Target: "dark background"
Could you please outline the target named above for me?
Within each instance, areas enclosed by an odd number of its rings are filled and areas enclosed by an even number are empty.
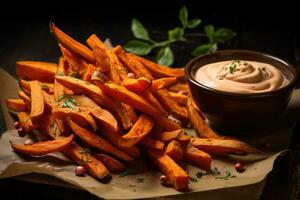
[[[77,1],[65,2],[53,0],[35,2],[25,1],[21,3],[17,1],[1,2],[0,11],[0,66],[3,67],[13,75],[15,75],[14,63],[18,60],[35,60],[56,62],[59,55],[57,44],[49,32],[48,21],[53,21],[57,26],[76,39],[82,42],[91,34],[95,33],[103,39],[109,37],[116,44],[122,44],[133,38],[130,29],[131,18],[135,17],[140,20],[152,34],[156,32],[165,32],[169,29],[179,25],[178,12],[183,5],[187,6],[191,18],[202,18],[202,25],[193,32],[202,32],[204,25],[213,24],[219,28],[224,26],[234,30],[238,34],[234,41],[234,45],[227,47],[261,51],[281,57],[300,67],[300,20],[298,7],[291,1],[270,1],[271,3],[260,1],[202,1],[198,0],[190,1],[165,1],[161,0],[120,1]],[[299,129],[299,124],[293,137],[289,153],[277,160],[273,171],[269,176],[266,187],[261,199],[296,199],[300,197],[298,188],[299,176],[296,172],[299,164],[299,137],[297,133]],[[54,187],[38,185],[10,179],[0,180],[1,197],[9,194],[10,198],[25,199],[72,199],[74,195],[78,199],[93,198],[87,193]]]

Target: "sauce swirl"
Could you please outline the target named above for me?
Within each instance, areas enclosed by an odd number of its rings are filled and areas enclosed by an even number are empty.
[[[264,92],[273,91],[282,87],[288,84],[288,80],[280,70],[273,66],[267,63],[252,61],[233,60],[231,61],[224,61],[213,63],[208,64],[201,67],[196,71],[195,76],[195,80],[204,85],[211,88],[222,91],[238,93],[259,93]]]

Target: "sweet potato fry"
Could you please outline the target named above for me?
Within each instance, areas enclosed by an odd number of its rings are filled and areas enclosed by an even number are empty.
[[[31,98],[31,111],[30,116],[32,120],[34,123],[38,122],[44,111],[44,100],[42,92],[40,85],[38,81],[30,81]]]
[[[184,156],[187,161],[196,166],[202,169],[209,171],[211,167],[212,158],[211,157],[209,154],[196,148],[192,146],[188,147],[187,146],[184,150]]]
[[[161,90],[153,91],[154,96],[155,96],[166,110],[177,118],[182,122],[185,124],[186,124],[190,121],[188,117],[187,110],[185,107],[179,105],[170,95],[167,90],[163,89]]]
[[[222,137],[218,135],[211,129],[209,127],[206,123],[205,121],[198,113],[194,108],[192,104],[192,98],[190,97],[188,97],[187,102],[187,109],[190,120],[194,127],[199,137],[206,138],[222,138]]]
[[[108,170],[102,162],[98,160],[88,152],[87,152],[77,144],[76,143],[72,143],[62,151],[64,154],[73,160],[79,165],[83,166],[94,178],[103,182],[108,182],[106,181],[110,180],[111,176]]]
[[[22,91],[18,91],[18,94],[19,98],[23,100],[25,104],[28,111],[32,110],[31,109],[31,100],[29,96],[23,91],[21,90]]]
[[[108,142],[96,134],[88,130],[83,128],[71,120],[67,118],[67,122],[70,127],[75,134],[77,135],[84,141],[88,144],[96,148],[111,154],[123,160],[128,161],[132,161],[133,159],[132,157],[121,151],[116,148]]]
[[[181,145],[185,147],[186,146],[189,144],[191,137],[187,135],[183,130],[182,132],[180,132],[176,139]]]
[[[106,80],[97,75],[104,76],[102,73],[102,75],[98,74],[94,75],[92,79],[96,85],[100,87],[101,89],[102,90],[114,98],[119,100],[122,102],[132,106],[132,107],[137,109],[145,113],[146,114],[148,114],[154,118],[158,124],[167,130],[174,130],[179,129],[179,125],[174,122],[170,121],[169,119],[164,116],[158,111],[142,97],[128,90],[124,87],[109,81]]]
[[[45,109],[47,109],[50,113],[52,110],[52,108],[55,104],[54,96],[49,94],[44,91],[42,91],[42,93],[44,101]]]
[[[148,78],[146,79],[152,80],[153,78],[146,68],[136,59],[134,58],[132,54],[127,53],[123,50],[121,46],[116,46],[113,51],[118,57],[127,69],[135,74],[137,78],[143,77]]]
[[[243,142],[237,140],[227,139],[216,139],[196,138],[192,138],[191,140],[191,144],[199,149],[200,149],[208,153],[215,155],[226,155],[229,153],[245,154],[250,153],[254,153],[258,154],[259,153],[264,153],[260,151]]]
[[[54,84],[52,83],[43,82],[39,82],[39,83],[41,87],[41,89],[50,94],[53,94],[54,88]],[[30,95],[30,88],[29,81],[25,81],[27,80],[20,79],[19,82],[20,88],[28,95]]]
[[[16,63],[16,73],[19,78],[27,80],[37,80],[43,82],[53,82],[56,71],[57,65],[53,63],[42,62],[30,61],[19,61],[17,62]]]
[[[170,96],[179,104],[185,106],[186,106],[188,96],[180,93],[174,92],[169,92]]]
[[[162,150],[164,149],[164,143],[159,140],[156,140],[149,137],[145,137],[141,142],[141,144],[145,147],[149,149]]]
[[[134,55],[149,71],[153,76],[157,78],[170,77],[175,77],[181,79],[184,77],[184,71],[182,68],[178,68],[176,69],[174,68],[170,68],[166,66],[162,66],[156,63],[150,61],[138,56]]]
[[[151,85],[151,81],[143,77],[135,79],[132,78],[123,80],[122,85],[128,89],[129,90],[136,93],[141,93],[148,89]]]
[[[82,78],[84,81],[91,82],[91,79],[92,75],[96,69],[97,68],[93,65],[91,64],[90,63],[87,67],[86,71],[83,76]]]
[[[98,104],[101,106],[103,106],[115,115],[121,123],[124,129],[129,129],[132,125],[132,123],[126,113],[121,103],[110,98],[102,92],[102,90],[96,86],[88,82],[82,81],[82,80],[71,77],[65,76],[56,76],[56,80],[63,85],[73,91],[77,94],[84,94],[92,99]]]
[[[5,100],[7,108],[12,111],[19,112],[23,112],[27,111],[27,107],[23,99],[7,99]]]
[[[17,116],[22,128],[23,128],[25,132],[29,132],[35,129],[36,127],[37,129],[37,126],[33,124],[31,119],[29,115],[25,112],[18,112]]]
[[[153,80],[152,82],[151,89],[154,90],[158,90],[166,88],[171,86],[172,85],[176,84],[177,80],[176,77],[168,77],[166,78],[162,78]]]
[[[11,143],[12,148],[17,152],[28,155],[39,156],[45,155],[51,153],[58,151],[60,151],[67,147],[69,145],[70,145],[74,138],[74,135],[71,135],[65,138],[60,138],[56,140],[46,141],[38,142],[34,144],[30,145],[21,145],[13,143]]]
[[[152,119],[144,114],[142,114],[138,119],[129,132],[122,136],[119,141],[119,145],[125,147],[129,147],[133,146],[143,139],[146,135],[150,133],[151,130],[154,125],[154,123]]]
[[[178,82],[178,83],[169,87],[168,90],[172,91],[173,92],[181,92],[187,95],[189,92],[189,88],[187,84],[188,83],[182,82]]]
[[[88,61],[92,63],[95,63],[95,60],[92,51],[88,48],[82,44],[76,41],[72,38],[59,29],[53,24],[55,23],[50,22],[50,31],[57,41],[67,49],[72,52],[80,56]]]
[[[117,58],[115,54],[113,54],[99,38],[94,34],[87,39],[87,43],[93,48],[93,50],[97,49],[102,57],[98,58],[99,62],[99,67],[101,72],[107,72],[107,76],[108,76],[110,80],[116,83],[121,84],[121,79],[119,74],[117,70],[120,63]],[[101,61],[103,65],[104,64],[105,65],[101,66]],[[102,67],[102,71],[101,70]]]
[[[52,139],[56,139],[60,137],[61,133],[62,133],[57,124],[55,119],[53,118],[51,114],[44,114],[42,118],[41,119],[40,123],[39,128],[48,138]]]
[[[94,154],[95,157],[99,160],[104,163],[104,165],[110,170],[108,171],[115,172],[120,172],[125,170],[126,169],[125,165],[124,165],[120,162],[112,157],[109,156],[104,154]]]
[[[187,190],[188,188],[189,177],[187,173],[171,159],[168,155],[161,151],[153,150],[148,150],[148,154],[150,157],[159,168],[167,177],[171,185],[177,190]]]
[[[105,139],[107,140],[119,149],[129,155],[135,158],[136,158],[140,157],[140,153],[139,149],[135,146],[129,147],[123,147],[119,145],[119,141],[122,136],[119,132],[114,132],[114,131],[103,128],[101,132]]]
[[[168,113],[162,106],[159,102],[154,96],[151,91],[147,90],[146,90],[140,94],[142,97],[150,103],[161,112],[162,115],[167,116],[168,116]]]
[[[172,140],[167,146],[165,152],[168,156],[170,156],[173,160],[177,162],[181,160],[182,160],[183,156],[184,156],[184,152],[181,145],[180,144],[180,143],[175,140]]]
[[[103,109],[94,102],[94,101],[87,97],[82,95],[70,95],[80,107],[88,108],[90,113],[99,121],[101,125],[105,126],[105,127],[114,131],[118,131],[119,130],[118,123],[114,116],[108,111],[104,109]]]

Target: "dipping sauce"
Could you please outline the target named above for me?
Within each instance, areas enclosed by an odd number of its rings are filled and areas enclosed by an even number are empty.
[[[201,67],[197,70],[195,76],[195,80],[204,85],[211,88],[222,91],[238,93],[256,93],[272,91],[276,90],[288,84],[289,81],[287,79],[281,71],[275,67],[267,63],[253,61],[235,60],[229,61],[224,61],[213,63],[208,64]]]

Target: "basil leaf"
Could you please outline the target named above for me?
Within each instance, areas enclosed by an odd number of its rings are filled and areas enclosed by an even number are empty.
[[[149,36],[148,32],[145,28],[141,22],[136,19],[133,19],[131,25],[131,29],[134,36],[139,39],[145,40],[149,40]]]
[[[236,33],[233,31],[227,28],[221,28],[217,30],[214,34],[214,38],[216,42],[224,43],[226,41],[232,39],[235,35],[236,37]]]
[[[133,40],[129,41],[125,46],[124,44],[124,49],[129,52],[139,55],[146,55],[150,53],[152,49],[153,46],[148,43],[142,41],[136,40]]]
[[[185,6],[181,8],[179,12],[179,18],[183,26],[186,27],[188,24],[188,11],[186,7]]]
[[[181,27],[177,27],[173,29],[168,31],[169,40],[177,40],[183,37],[184,33],[182,28]]]
[[[200,25],[201,21],[201,19],[193,19],[188,22],[187,27],[191,29],[195,28]]]
[[[206,35],[208,38],[211,44],[213,42],[214,38],[214,26],[212,25],[208,25],[204,27],[204,28]]]
[[[213,44],[203,44],[197,47],[192,51],[192,55],[195,56],[201,55],[206,53],[213,52],[217,50],[217,44],[215,43]]]
[[[174,60],[174,56],[172,51],[170,47],[169,46],[161,49],[160,49],[157,55],[156,60],[159,63],[157,64],[169,66],[173,64]]]

